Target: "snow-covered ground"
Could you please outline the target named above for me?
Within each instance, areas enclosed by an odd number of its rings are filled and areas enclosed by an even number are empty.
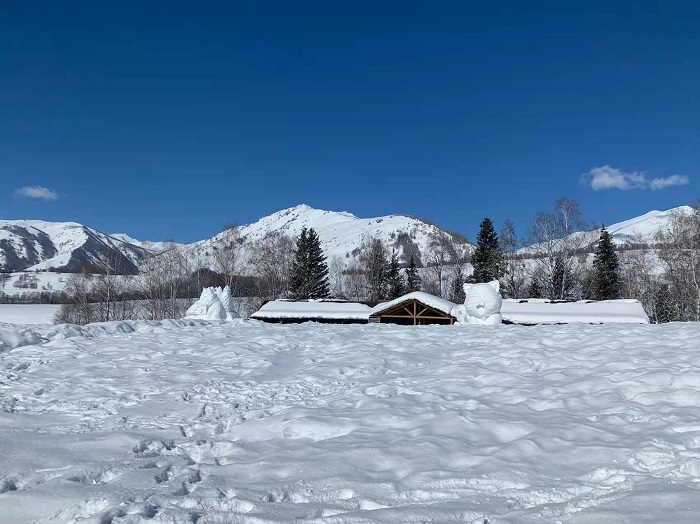
[[[80,331],[80,338],[62,338],[69,332],[43,332],[46,344],[22,346],[0,354],[0,521],[16,523],[254,523],[305,521],[330,523],[389,522],[441,522],[504,523],[697,522],[700,513],[700,324],[631,325],[507,326],[276,325],[239,321],[217,324],[193,322],[143,323],[123,334],[117,323]]]
[[[59,305],[47,304],[0,304],[0,329],[2,329],[2,324],[42,325],[48,324],[52,324],[54,318],[60,307]]]

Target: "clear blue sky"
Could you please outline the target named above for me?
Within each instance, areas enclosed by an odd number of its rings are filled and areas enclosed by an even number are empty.
[[[106,232],[126,232],[140,239],[190,241],[212,236],[226,223],[248,223],[277,210],[301,203],[365,217],[402,213],[423,217],[474,238],[481,218],[489,215],[498,226],[511,217],[523,236],[537,210],[549,210],[554,199],[563,195],[578,200],[587,219],[611,223],[650,211],[683,205],[700,197],[700,5],[696,2],[462,2],[239,2],[73,2],[0,2],[0,217],[79,221]]]

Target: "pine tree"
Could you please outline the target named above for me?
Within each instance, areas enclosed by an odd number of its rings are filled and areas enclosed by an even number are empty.
[[[418,271],[413,254],[410,259],[408,268],[406,270],[406,275],[407,291],[410,292],[419,291],[421,287],[421,279],[418,273]]]
[[[294,259],[291,269],[290,284],[292,296],[297,300],[326,298],[329,296],[328,269],[325,256],[322,250],[319,237],[313,229],[303,228],[301,233],[297,240]]]
[[[406,284],[400,270],[398,257],[395,250],[392,250],[388,274],[387,276],[388,284],[388,298],[391,300],[399,297],[405,294],[406,290]]]
[[[503,253],[499,244],[498,236],[494,228],[492,221],[488,218],[484,218],[481,223],[479,232],[477,236],[477,247],[472,257],[471,262],[474,268],[472,276],[472,280],[477,283],[481,283],[488,282],[499,279],[503,274],[504,270],[504,260]]]
[[[369,303],[376,304],[386,299],[388,290],[388,280],[387,280],[390,264],[388,258],[388,251],[382,240],[377,237],[369,237],[363,241],[359,258],[360,264],[365,277],[366,287],[366,298]]]
[[[459,263],[457,266],[455,266],[453,277],[450,283],[449,292],[449,300],[455,303],[463,303],[466,299],[464,288],[464,284],[466,281],[462,267]]]
[[[599,242],[595,254],[593,263],[594,273],[594,288],[597,300],[605,300],[620,298],[619,262],[611,236],[603,225],[601,229]]]

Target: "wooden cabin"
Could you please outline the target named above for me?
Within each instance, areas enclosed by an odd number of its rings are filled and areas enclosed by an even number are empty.
[[[425,325],[434,324],[451,325],[456,322],[456,317],[451,313],[456,304],[424,292],[413,292],[393,300],[375,306],[370,317],[370,322],[389,323],[403,325]]]

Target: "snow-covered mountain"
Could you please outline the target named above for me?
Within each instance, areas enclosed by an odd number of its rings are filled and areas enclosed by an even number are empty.
[[[74,222],[49,222],[34,220],[0,220],[0,271],[37,271],[52,270],[68,272],[80,271],[82,267],[95,272],[106,269],[125,274],[133,274],[138,272],[138,264],[151,255],[148,250]]]
[[[641,241],[646,243],[653,244],[655,240],[655,236],[659,230],[663,230],[669,228],[670,218],[674,213],[689,214],[694,209],[689,206],[681,206],[670,210],[662,211],[654,210],[635,218],[605,227],[611,235],[613,240],[617,244],[623,244],[629,241]]]
[[[82,266],[97,270],[107,264],[111,270],[127,274],[137,273],[141,262],[167,248],[168,243],[141,241],[122,233],[109,235],[75,222],[58,223],[33,220],[0,220],[0,271],[32,271],[55,270],[67,272],[78,271]],[[391,215],[375,218],[359,218],[350,213],[318,210],[304,204],[270,214],[253,223],[239,227],[240,245],[245,252],[256,241],[273,232],[281,232],[295,237],[305,227],[315,229],[321,240],[323,249],[329,260],[337,256],[349,263],[357,255],[364,238],[369,235],[376,235],[396,250],[405,264],[412,254],[418,263],[426,264],[431,241],[438,233],[446,234],[466,252],[474,248],[461,234],[447,231],[428,221],[405,215]],[[669,219],[673,212],[689,212],[691,208],[686,205],[671,210],[650,212],[636,218],[606,226],[617,244],[639,239],[652,244],[657,231],[668,227]],[[213,267],[212,253],[226,239],[226,233],[220,233],[214,237],[182,246],[204,266]],[[597,232],[590,232],[590,242],[597,240]]]
[[[298,235],[304,227],[314,229],[319,236],[324,252],[329,260],[336,256],[348,261],[357,255],[364,238],[370,235],[381,238],[390,248],[395,248],[402,262],[407,263],[413,254],[418,264],[427,262],[427,255],[431,241],[438,234],[448,235],[461,249],[469,251],[474,248],[463,235],[446,230],[426,220],[405,215],[390,215],[381,217],[364,219],[347,212],[338,212],[315,209],[303,204],[276,212],[257,221],[239,228],[240,244],[245,247],[273,232],[279,232],[292,236]],[[191,244],[190,248],[197,251],[206,261],[207,253],[211,254],[212,249],[221,243],[226,236],[226,231],[206,240]]]

